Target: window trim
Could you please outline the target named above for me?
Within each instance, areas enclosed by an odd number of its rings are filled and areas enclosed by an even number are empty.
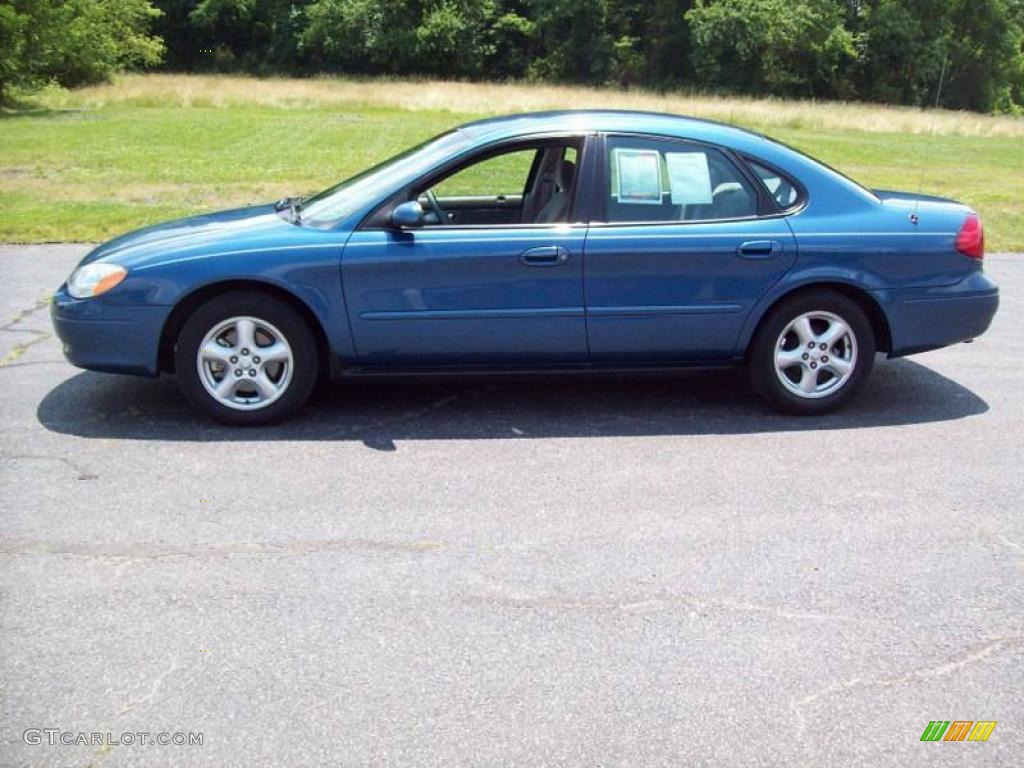
[[[597,183],[592,185],[590,210],[603,216],[601,220],[591,217],[590,227],[615,228],[649,226],[684,226],[753,221],[776,218],[789,215],[781,210],[765,186],[737,152],[726,146],[682,137],[639,132],[618,131],[600,133],[599,149],[594,151]],[[740,176],[751,184],[757,196],[757,213],[753,215],[718,219],[682,220],[663,220],[659,219],[623,222],[607,222],[608,191],[611,181],[608,140],[614,138],[625,138],[667,142],[707,148],[718,151],[734,166]]]
[[[740,153],[739,158],[757,183],[772,200],[779,212],[786,217],[800,212],[807,206],[809,196],[805,186],[790,174],[784,171],[777,166],[747,153]],[[760,176],[751,166],[753,163],[777,174],[780,178],[784,178],[793,188],[797,193],[797,200],[789,206],[783,207],[777,201]]]
[[[462,155],[448,160],[390,194],[368,214],[356,227],[356,231],[395,231],[387,219],[387,214],[395,205],[409,200],[415,188],[424,188],[471,165],[505,153],[532,147],[541,149],[544,144],[571,143],[576,146],[578,157],[575,187],[570,213],[570,221],[541,223],[467,224],[449,224],[432,226],[409,231],[430,231],[455,232],[465,230],[550,229],[556,227],[586,228],[591,208],[584,191],[590,188],[589,179],[582,180],[591,174],[591,157],[597,155],[591,148],[597,135],[593,132],[561,131],[500,139],[471,149]],[[527,188],[535,181],[540,156],[538,155],[528,177]]]

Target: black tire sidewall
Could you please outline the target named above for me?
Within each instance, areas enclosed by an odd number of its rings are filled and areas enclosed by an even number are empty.
[[[318,363],[316,346],[312,333],[304,319],[286,302],[274,296],[257,292],[236,292],[218,296],[203,304],[191,314],[182,327],[175,344],[175,368],[180,388],[191,405],[202,413],[221,422],[234,425],[258,425],[278,422],[292,415],[306,403],[316,383]],[[292,350],[293,366],[291,381],[287,389],[276,401],[264,408],[253,410],[236,410],[217,402],[202,384],[196,364],[199,345],[210,330],[219,323],[236,316],[251,316],[268,322],[283,334]]]
[[[787,300],[772,310],[759,326],[751,346],[747,361],[752,384],[757,392],[777,410],[796,415],[819,415],[838,409],[854,398],[866,381],[872,368],[876,351],[876,341],[871,322],[856,301],[835,291],[806,292]],[[850,379],[836,393],[820,398],[802,398],[789,391],[779,380],[775,370],[775,344],[784,329],[794,318],[808,312],[828,312],[839,316],[850,326],[856,338],[857,348],[857,361]]]

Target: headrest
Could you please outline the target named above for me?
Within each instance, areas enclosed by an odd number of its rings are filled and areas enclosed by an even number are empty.
[[[566,191],[571,188],[574,180],[575,172],[575,164],[569,160],[563,160],[558,168],[556,179],[556,184],[560,191]]]

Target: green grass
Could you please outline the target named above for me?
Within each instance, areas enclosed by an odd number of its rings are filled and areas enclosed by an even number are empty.
[[[99,241],[141,225],[183,215],[315,192],[417,142],[480,114],[418,108],[414,111],[358,103],[322,105],[149,106],[101,100],[83,107],[46,109],[0,117],[0,242]],[[825,161],[868,186],[916,190],[924,163],[924,192],[957,198],[975,207],[985,218],[989,251],[1024,250],[1024,152],[1019,136],[902,134],[747,123],[746,127],[761,130]]]

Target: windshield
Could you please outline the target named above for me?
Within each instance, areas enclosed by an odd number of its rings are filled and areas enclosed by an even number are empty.
[[[458,130],[451,130],[405,151],[304,201],[301,206],[301,223],[316,226],[329,225],[347,217],[372,200],[389,191],[404,179],[412,179],[452,153],[456,149],[469,146],[470,140]]]

